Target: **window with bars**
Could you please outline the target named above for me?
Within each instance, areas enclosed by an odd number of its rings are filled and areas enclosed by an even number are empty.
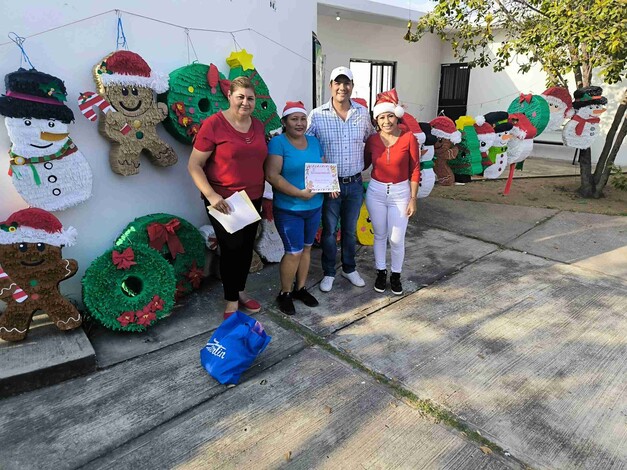
[[[351,59],[349,64],[354,76],[354,86],[352,98],[364,98],[368,105],[368,109],[371,110],[375,103],[377,94],[383,91],[387,91],[395,87],[396,62],[368,60],[360,59]]]

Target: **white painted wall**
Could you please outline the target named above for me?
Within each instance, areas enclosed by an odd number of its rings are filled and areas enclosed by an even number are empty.
[[[70,126],[71,136],[90,163],[94,176],[93,197],[82,205],[55,214],[65,226],[74,226],[78,231],[78,245],[64,248],[64,257],[78,259],[80,271],[74,278],[62,283],[62,291],[72,299],[81,301],[80,280],[91,261],[109,248],[124,227],[136,217],[158,212],[170,213],[183,217],[198,226],[207,223],[207,218],[197,191],[185,169],[191,148],[178,143],[159,126],[159,134],[176,149],[180,161],[171,168],[155,168],[144,158],[139,175],[123,178],[111,172],[108,161],[109,143],[97,132],[97,125],[83,118],[75,103],[79,92],[96,89],[91,74],[92,66],[116,48],[116,15],[111,13],[28,39],[24,45],[36,69],[58,76],[64,80],[68,89],[69,104],[77,120]],[[254,64],[264,78],[280,110],[286,100],[301,99],[309,107],[311,103],[311,33],[315,30],[317,1],[313,0],[278,1],[274,11],[267,1],[249,0],[174,1],[128,0],[119,4],[73,0],[30,0],[26,2],[0,0],[0,43],[12,31],[27,36],[100,13],[114,7],[188,27],[225,30],[252,28],[303,56],[299,56],[252,32],[244,31],[235,35],[238,44],[254,55]],[[184,30],[123,14],[123,21],[129,49],[140,54],[154,70],[167,73],[188,63]],[[214,63],[228,76],[226,58],[234,48],[233,38],[229,34],[190,32],[201,63]],[[27,206],[14,189],[8,171],[8,156],[0,159],[0,220]],[[20,52],[14,44],[0,46],[0,78],[20,67]],[[4,125],[0,125],[0,149],[8,149],[10,144]]]
[[[318,15],[318,24],[317,35],[322,45],[322,50],[325,57],[325,79],[328,84],[331,70],[340,65],[348,66],[351,58],[358,59],[397,61],[396,78],[396,87],[400,100],[407,106],[407,110],[420,120],[428,121],[434,118],[437,106],[440,68],[440,59],[441,41],[436,35],[427,35],[418,43],[410,44],[403,40],[406,28],[346,20],[337,21],[332,17]],[[329,99],[328,86],[324,98]]]
[[[468,114],[474,116],[492,111],[502,110],[506,111],[512,100],[520,93],[526,93],[541,94],[546,88],[546,76],[539,67],[535,66],[525,75],[518,72],[519,66],[525,59],[520,57],[511,65],[501,72],[494,72],[492,67],[471,70],[468,97]],[[627,82],[611,85],[603,84],[601,78],[592,82],[602,87],[608,100],[608,109],[601,117],[601,134],[594,142],[592,149],[593,162],[597,159],[605,142],[606,135],[612,123],[622,92],[627,86]],[[561,147],[542,145],[535,145],[533,155],[542,157],[573,160],[574,150],[567,147]],[[459,62],[453,56],[452,50],[448,44],[444,43],[441,57],[442,63],[452,63]],[[627,143],[624,142],[617,156],[616,164],[627,166]],[[541,135],[540,139],[561,141],[561,132],[546,132]],[[567,78],[570,85],[571,96],[575,89],[575,77],[571,74]],[[494,45],[493,51],[497,49]]]

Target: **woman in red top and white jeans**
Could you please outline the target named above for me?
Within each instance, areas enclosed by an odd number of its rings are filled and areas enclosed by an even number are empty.
[[[188,170],[196,186],[201,192],[206,206],[210,205],[222,213],[228,214],[231,210],[225,200],[235,192],[242,190],[246,192],[258,211],[260,210],[265,180],[263,167],[267,154],[264,124],[251,116],[255,106],[255,92],[251,81],[246,77],[238,77],[231,82],[228,96],[230,107],[226,110],[213,115],[204,120],[194,142],[194,148],[189,159]],[[230,235],[223,227],[208,211],[209,217],[214,228],[220,249],[220,271],[226,303],[224,319],[241,307],[254,312],[261,310],[261,305],[245,293],[245,286],[252,258],[253,249],[258,223],[251,224]]]
[[[391,259],[391,271],[390,284],[392,292],[400,296],[403,292],[400,276],[404,259],[404,241],[408,220],[416,211],[416,205],[420,176],[419,164],[420,152],[415,136],[410,132],[403,132],[398,126],[399,119],[405,112],[398,102],[397,92],[393,89],[387,92],[379,93],[373,112],[379,132],[371,136],[366,142],[364,153],[365,169],[372,165],[371,179],[366,194],[366,204],[374,230],[374,252],[377,275],[374,288],[377,292],[385,292],[387,279],[386,258],[387,239],[390,241]]]

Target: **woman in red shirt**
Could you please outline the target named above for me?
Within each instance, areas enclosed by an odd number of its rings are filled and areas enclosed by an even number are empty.
[[[194,147],[189,159],[188,170],[195,184],[200,191],[206,207],[210,205],[222,213],[228,214],[231,210],[225,199],[242,189],[246,192],[258,211],[260,210],[265,178],[263,168],[267,153],[264,124],[251,116],[255,106],[255,92],[251,81],[246,77],[238,77],[231,82],[228,95],[229,109],[215,114],[204,120],[194,142]],[[217,220],[207,211],[210,220],[214,228],[220,249],[220,270],[226,303],[224,319],[241,307],[255,313],[261,309],[261,305],[245,293],[245,286],[252,258],[253,249],[258,223],[253,223],[230,235]]]
[[[393,89],[379,94],[373,112],[379,132],[371,136],[366,142],[364,153],[365,169],[372,165],[371,178],[366,195],[366,204],[374,230],[374,252],[377,275],[374,288],[377,292],[385,292],[387,279],[386,251],[388,238],[390,243],[391,259],[391,269],[390,286],[393,293],[400,296],[403,292],[400,278],[404,257],[404,241],[408,220],[416,211],[416,205],[420,176],[419,166],[420,154],[419,147],[415,137],[411,132],[404,132],[397,126],[404,113],[403,107],[399,106],[397,92]]]

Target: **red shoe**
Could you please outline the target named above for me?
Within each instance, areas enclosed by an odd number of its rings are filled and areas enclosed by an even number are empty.
[[[223,315],[223,319],[225,320],[229,318],[229,317],[235,313],[235,311],[230,312],[226,312],[226,310]]]
[[[256,313],[260,311],[261,309],[261,304],[257,301],[253,299],[249,299],[248,301],[244,302],[240,300],[239,302],[239,306],[246,309],[250,312],[252,313]]]

